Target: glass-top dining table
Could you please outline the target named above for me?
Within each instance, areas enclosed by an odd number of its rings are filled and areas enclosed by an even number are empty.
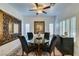
[[[37,55],[40,56],[41,55],[43,51],[40,49],[43,45],[45,43],[50,41],[43,38],[45,37],[43,35],[37,36],[35,35],[32,40],[30,40],[27,42],[34,44],[36,44],[38,46],[37,49]]]
[[[27,42],[39,44],[45,43],[50,41],[45,39],[44,40],[44,35],[43,34],[39,36],[35,35],[34,36],[32,40],[28,40]]]

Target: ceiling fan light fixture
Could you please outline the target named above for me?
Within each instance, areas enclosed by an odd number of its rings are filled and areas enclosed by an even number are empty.
[[[50,7],[56,5],[53,3],[49,3],[49,6],[48,4],[44,4],[36,3],[33,5],[35,5],[33,9],[29,11],[36,11],[36,13],[37,15],[41,13],[47,14],[46,10],[50,8],[52,8]]]
[[[38,13],[42,13],[42,10],[37,10]]]

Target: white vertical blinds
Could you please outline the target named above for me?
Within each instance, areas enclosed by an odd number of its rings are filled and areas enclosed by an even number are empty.
[[[60,30],[60,35],[64,35],[64,34],[66,31],[69,37],[74,37],[74,40],[76,40],[76,16],[75,16],[73,17],[72,17],[68,19],[66,19],[62,21],[61,20],[59,24]]]

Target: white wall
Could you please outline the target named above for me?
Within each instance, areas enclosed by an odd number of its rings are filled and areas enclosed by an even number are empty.
[[[0,3],[0,9],[13,16],[21,20],[23,19],[22,15],[15,9],[13,7],[6,3]]]
[[[60,13],[58,17],[57,15],[57,19],[55,20],[57,20],[57,24],[59,24],[59,21],[61,21],[69,18],[73,16],[76,16],[77,18],[77,22],[76,26],[77,24],[76,32],[77,30],[76,35],[76,40],[74,48],[74,55],[78,55],[79,57],[79,43],[78,45],[79,41],[79,4],[77,4],[73,3],[73,4],[68,5],[63,12]],[[57,31],[55,32],[59,34],[58,30],[59,32],[59,27],[55,28],[55,30]]]
[[[11,42],[4,45],[0,46],[0,55],[8,55],[8,53],[9,53],[13,50],[19,47],[20,45],[20,44],[19,40],[15,40]],[[13,16],[21,20],[23,19],[20,13],[15,9],[8,4],[6,4],[2,3],[2,5],[0,2],[0,9]]]
[[[28,16],[26,17],[25,15],[24,19],[22,16],[18,11],[8,4],[0,4],[0,9],[13,16],[23,21],[22,24],[22,34],[25,35],[25,24],[29,23],[30,25],[31,23],[31,31],[34,32],[34,21],[45,21],[45,31],[49,31],[49,23],[53,23],[55,18],[56,17],[49,16],[43,17],[45,16]],[[20,43],[18,39],[16,40],[15,40],[11,42],[4,45],[0,46],[0,55],[6,55],[12,51],[13,50],[19,47],[20,45]]]
[[[35,33],[34,32],[34,21],[45,21],[45,31],[48,32],[49,30],[49,24],[54,22],[55,17],[51,16],[27,16],[29,17],[25,16],[23,22],[23,34],[26,35],[25,30],[25,24],[30,24],[31,32]]]

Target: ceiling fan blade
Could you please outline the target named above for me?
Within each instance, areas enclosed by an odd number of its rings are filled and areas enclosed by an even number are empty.
[[[45,9],[46,9],[50,8],[52,8],[50,7],[55,5],[55,3],[50,3],[50,5],[46,7],[42,8]]]
[[[37,11],[37,9],[31,9],[28,11]]]
[[[32,9],[33,10],[28,10],[31,11],[36,11]]]
[[[48,13],[44,11],[43,11],[42,12],[46,14]]]
[[[35,3],[36,7],[40,6],[38,4],[38,3]]]
[[[51,7],[49,6],[45,7],[42,9],[47,9]]]

